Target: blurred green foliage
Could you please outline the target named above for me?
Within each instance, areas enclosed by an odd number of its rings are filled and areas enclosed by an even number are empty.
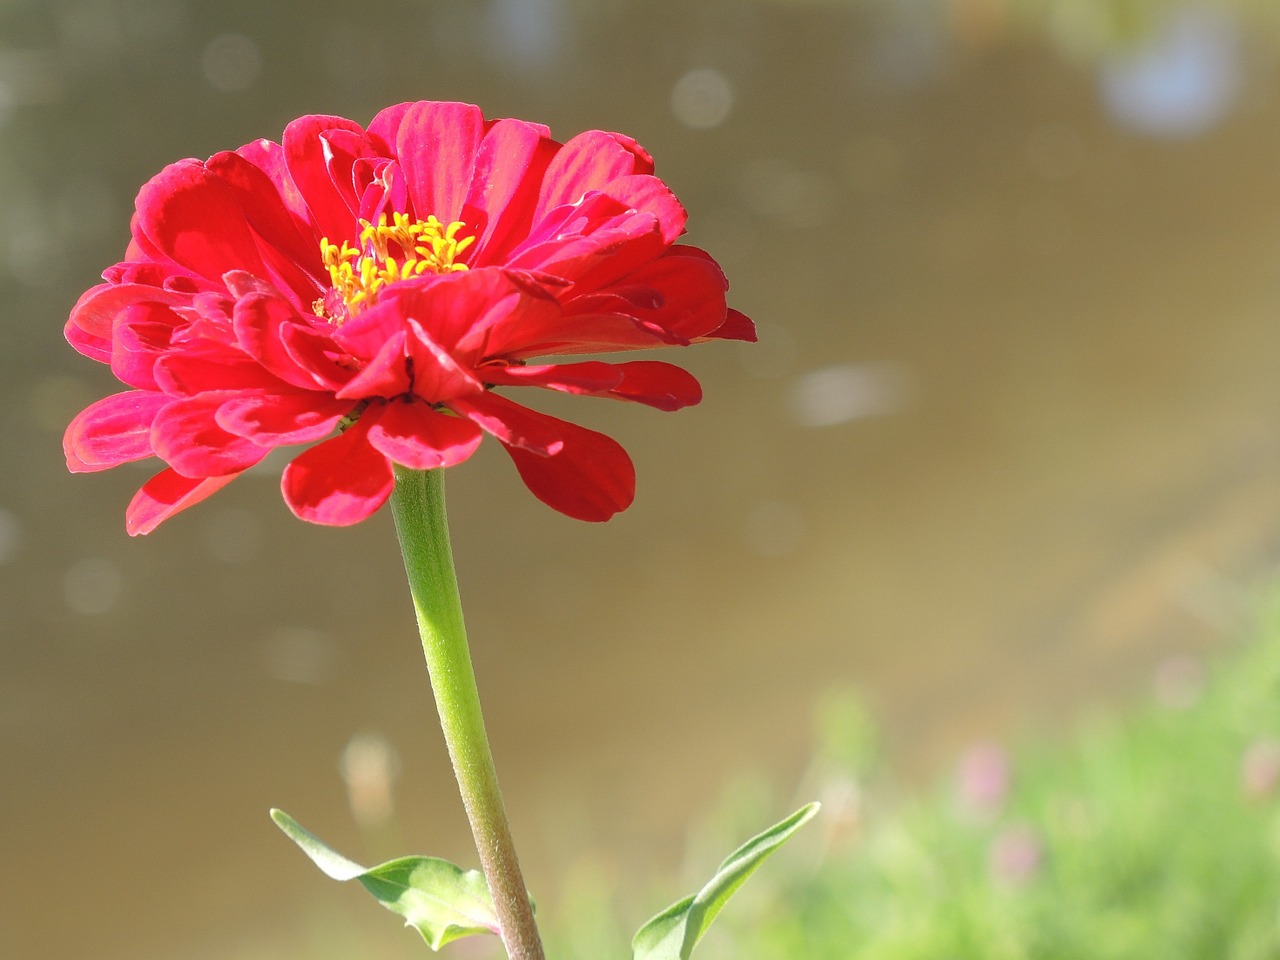
[[[788,6],[820,6],[851,9],[883,22],[904,22],[919,26],[929,23],[965,45],[981,45],[1027,37],[1044,39],[1073,59],[1085,60],[1136,46],[1158,34],[1170,19],[1198,9],[1236,20],[1248,26],[1251,33],[1280,34],[1280,5],[1270,0],[1208,0],[1198,3],[1181,0],[756,0],[760,2]]]
[[[956,778],[925,794],[895,789],[875,750],[866,715],[853,700],[833,701],[818,712],[824,743],[809,778],[827,804],[811,836],[777,857],[701,946],[701,960],[837,960],[1061,960],[1157,957],[1167,960],[1257,960],[1280,957],[1280,602],[1273,603],[1256,640],[1205,675],[1191,659],[1174,660],[1158,679],[1156,698],[1121,719],[1093,719],[1064,742],[1007,752],[995,744],[980,745],[960,760]],[[551,931],[548,955],[570,960],[624,955],[625,927],[606,885],[586,883],[555,911],[567,924]],[[712,835],[745,818],[758,818],[768,792],[744,788],[709,828]]]

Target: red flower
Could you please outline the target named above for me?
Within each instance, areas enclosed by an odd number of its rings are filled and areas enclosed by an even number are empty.
[[[74,419],[63,440],[70,470],[93,471],[156,455],[168,465],[135,495],[126,513],[129,532],[140,534],[219,489],[279,446],[317,442],[284,468],[284,499],[300,518],[323,524],[353,524],[375,511],[392,492],[394,463],[418,470],[448,466],[470,457],[485,432],[498,438],[535,496],[571,517],[602,521],[631,504],[635,472],[624,450],[608,437],[507,400],[504,388],[526,386],[628,400],[670,411],[700,401],[698,382],[680,367],[656,361],[530,364],[530,359],[693,343],[714,338],[755,339],[751,321],[726,306],[724,276],[706,252],[674,242],[684,229],[685,211],[653,171],[649,154],[625,136],[592,130],[559,145],[544,126],[517,120],[486,121],[476,106],[423,101],[387,108],[365,129],[342,117],[306,116],[289,124],[280,144],[261,140],[202,162],[187,159],[166,168],[139,191],[127,254],[74,307],[65,334],[77,351],[109,365],[128,390],[97,401]]]

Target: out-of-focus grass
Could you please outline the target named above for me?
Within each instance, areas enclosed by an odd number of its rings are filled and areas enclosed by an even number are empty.
[[[1159,683],[1163,694],[1114,720],[1094,719],[1055,743],[1008,752],[991,743],[960,757],[955,779],[925,794],[895,790],[875,754],[870,726],[855,704],[846,701],[824,717],[825,746],[814,763],[814,779],[830,802],[808,838],[766,865],[728,907],[695,955],[702,960],[940,960],[1064,960],[1153,957],[1163,960],[1255,960],[1280,956],[1280,602],[1271,602],[1255,639],[1200,677],[1193,662],[1173,662]],[[570,960],[628,956],[617,907],[588,879],[558,903],[549,922],[549,956]],[[760,802],[761,791],[746,791],[706,831],[726,850],[777,811]],[[713,869],[719,856],[703,840],[691,858],[691,878]]]

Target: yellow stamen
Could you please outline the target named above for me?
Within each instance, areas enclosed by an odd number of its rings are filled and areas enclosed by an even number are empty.
[[[323,237],[320,243],[322,260],[329,273],[333,289],[342,302],[342,316],[335,315],[328,297],[317,300],[313,307],[316,313],[339,323],[375,300],[379,290],[388,284],[430,272],[440,274],[466,270],[468,265],[456,261],[475,240],[475,236],[457,237],[466,225],[459,220],[446,225],[433,216],[412,222],[406,214],[395,212],[389,225],[386,214],[380,215],[376,224],[363,219],[357,248],[343,241],[340,247]]]

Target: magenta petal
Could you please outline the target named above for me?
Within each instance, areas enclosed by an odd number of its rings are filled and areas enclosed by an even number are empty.
[[[393,402],[384,406],[368,431],[369,443],[396,463],[411,469],[424,470],[455,465],[469,458],[483,439],[483,431],[470,420],[440,413],[423,403]]]
[[[562,439],[561,450],[552,456],[538,456],[520,448],[504,445],[527,487],[542,502],[575,519],[597,522],[607,520],[630,505],[634,499],[635,487],[634,466],[623,448],[609,437],[573,424],[547,417],[554,424]]]
[[[561,421],[536,412],[491,392],[478,395],[451,399],[446,403],[449,408],[467,418],[508,446],[524,449],[538,456],[550,456],[560,452],[563,442],[558,426]]]
[[[337,400],[320,392],[299,392],[287,394],[242,394],[227,401],[217,408],[214,420],[222,429],[262,446],[277,446],[315,441],[327,437],[354,405],[351,401]]]
[[[184,476],[196,478],[216,477],[239,472],[261,461],[269,449],[228,432],[218,425],[215,418],[217,408],[229,399],[228,394],[206,394],[201,396],[174,401],[160,410],[153,421],[150,440],[155,454]]]
[[[239,474],[202,478],[188,478],[171,469],[166,469],[154,476],[135,494],[126,511],[126,529],[130,536],[143,535],[152,532],[162,521],[203,500],[232,481]]]
[[[120,285],[102,284],[93,287],[81,296],[71,312],[69,323],[95,337],[107,339],[111,337],[114,320],[121,311],[135,304],[150,303],[174,305],[186,302],[191,298],[153,286],[129,283]]]
[[[153,455],[150,437],[152,423],[160,409],[173,402],[172,398],[153,392],[135,390],[114,394],[95,402],[75,417],[65,432],[63,442],[68,468],[72,472],[91,472],[107,469],[122,463],[142,459]]]
[[[307,450],[286,466],[282,478],[282,493],[291,510],[301,519],[324,525],[342,526],[354,524],[368,517],[386,501],[394,488],[394,476],[390,460],[367,442],[368,425],[363,417],[344,433]]]
[[[425,101],[414,104],[403,116],[397,132],[396,152],[407,182],[417,218],[424,220],[432,214],[446,224],[458,219],[471,184],[477,153],[484,130],[484,118],[479,108],[471,104]]]

